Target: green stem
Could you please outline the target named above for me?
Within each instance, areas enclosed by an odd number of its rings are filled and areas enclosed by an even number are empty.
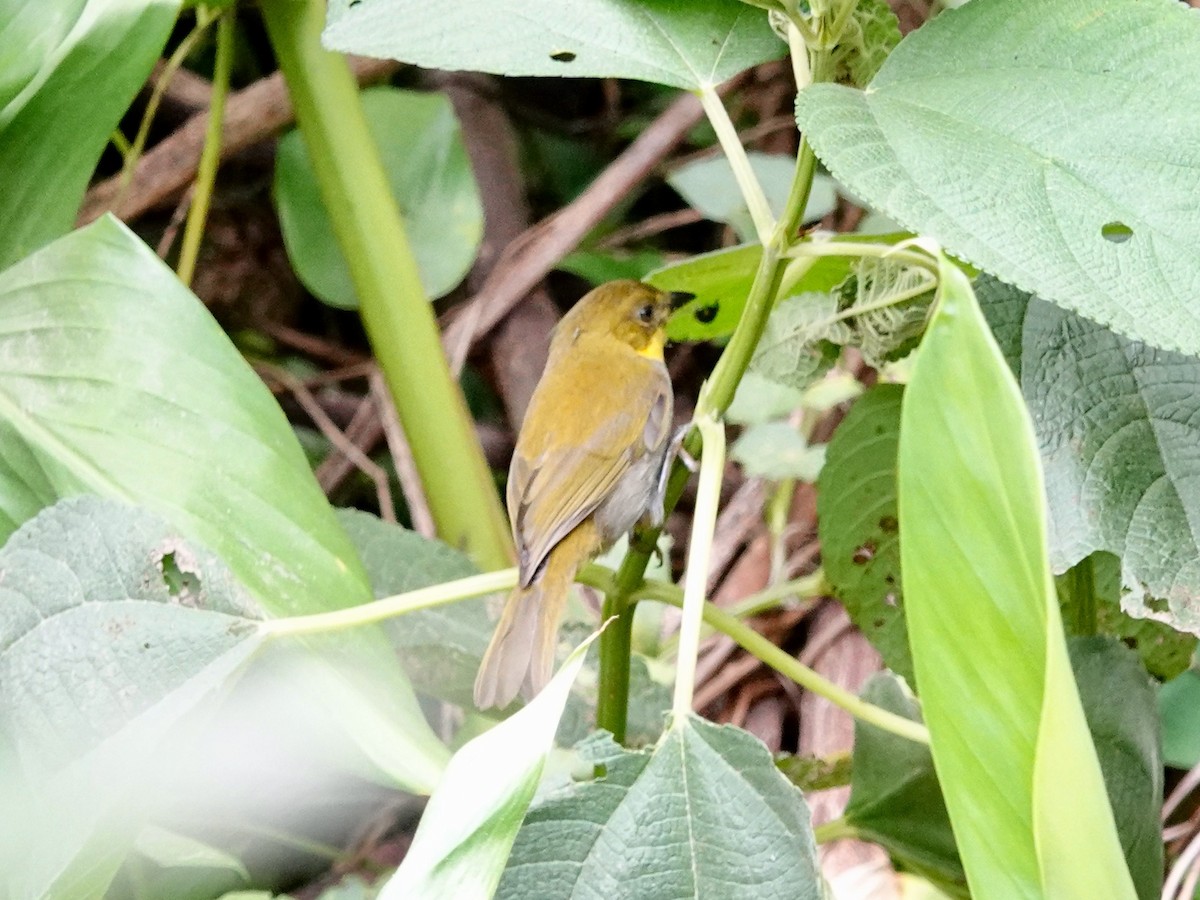
[[[1092,636],[1098,633],[1097,613],[1093,563],[1092,559],[1089,555],[1069,570],[1067,577],[1070,600],[1070,614],[1073,626],[1072,630],[1075,635],[1084,636]]]
[[[167,86],[173,76],[194,49],[216,17],[216,13],[204,7],[197,9],[195,26],[181,41],[164,65],[148,99],[134,139],[125,154],[120,180],[121,188],[111,207],[119,208],[131,181],[134,169],[144,149],[150,129]]]
[[[197,176],[184,230],[177,269],[178,278],[186,285],[191,285],[209,209],[219,163],[225,102],[228,93],[232,65],[235,18],[235,7],[230,7],[219,19],[216,36],[216,53],[206,137],[198,167]]]
[[[844,818],[839,818],[815,826],[813,830],[815,840],[819,845],[842,839],[855,839],[861,837],[858,829]]]
[[[726,448],[724,427],[716,418],[704,417],[696,420],[695,424],[701,434],[704,446],[686,570],[672,715],[673,727],[682,727],[691,715],[695,676],[701,637],[701,623],[704,617],[705,598],[712,542],[718,511]]]
[[[379,153],[366,121],[358,90],[344,57],[324,50],[319,42],[326,8],[323,0],[264,0],[261,6],[267,31],[292,97],[297,118],[333,230],[351,274],[366,330],[397,408],[440,535],[449,544],[465,549],[484,570],[511,566],[512,546],[505,517],[459,386],[453,380],[441,346],[439,334]]]
[[[815,600],[827,594],[830,590],[823,571],[819,569],[814,573],[770,586],[726,607],[727,613],[739,619],[751,618],[776,607],[784,600],[794,598],[799,602]],[[660,649],[660,655],[667,656],[677,651],[678,635],[664,641]],[[634,600],[658,598],[653,588],[644,587],[633,593]]]
[[[123,159],[127,157],[132,150],[132,146],[119,127],[114,129],[110,137],[110,141],[115,148],[119,151]]]
[[[356,606],[321,613],[262,621],[258,626],[259,632],[268,638],[293,637],[329,633],[376,623],[397,616],[494,592],[511,590],[516,585],[517,571],[514,567],[503,570],[472,576],[411,591]]]
[[[811,189],[817,159],[805,137],[800,144],[794,178],[784,210],[763,250],[738,326],[700,395],[695,414],[696,420],[707,415],[719,419],[731,402],[761,336],[778,293],[787,263],[786,254],[796,236]],[[619,646],[621,629],[610,627],[600,637],[600,701],[597,708],[597,726],[618,735],[625,734],[627,697],[615,697],[617,686],[628,684],[629,646]],[[625,616],[630,597],[641,583],[650,554],[631,546],[617,572],[613,593],[606,598],[605,609],[618,616]],[[666,515],[673,509],[689,476],[686,466],[677,461],[669,478],[665,506]],[[810,69],[814,78],[829,78],[828,53],[813,53]],[[683,450],[694,458],[700,455],[702,441],[698,430],[693,429],[683,444]],[[638,544],[654,547],[661,529],[640,532]]]
[[[748,208],[760,242],[766,243],[774,227],[774,218],[762,187],[755,174],[731,119],[714,87],[706,85],[700,88],[699,97],[704,110],[714,130]]]
[[[925,252],[907,249],[903,246],[880,243],[865,243],[830,240],[803,242],[789,249],[787,255],[794,258],[838,257],[873,258],[884,259],[923,269],[937,277],[937,260]]]
[[[730,614],[740,619],[756,616],[779,605],[780,601],[794,597],[800,600],[811,600],[826,595],[830,588],[822,568],[810,574],[769,586],[729,606],[727,610]]]
[[[809,691],[830,701],[861,721],[918,743],[929,744],[929,735],[925,726],[867,702],[836,684],[824,678],[772,643],[733,615],[711,603],[704,603],[703,619],[716,630],[733,639],[738,645],[765,664]],[[665,582],[652,581],[646,583],[641,593],[644,597],[682,608],[684,604],[683,592],[676,586]]]

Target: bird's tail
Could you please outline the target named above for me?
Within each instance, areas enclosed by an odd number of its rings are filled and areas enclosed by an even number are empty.
[[[579,565],[595,551],[594,529],[585,521],[552,549],[540,577],[527,587],[517,587],[508,597],[491,641],[483,657],[474,687],[474,702],[479,709],[508,706],[520,691],[527,700],[538,693],[550,679],[554,668],[557,634],[569,591]]]

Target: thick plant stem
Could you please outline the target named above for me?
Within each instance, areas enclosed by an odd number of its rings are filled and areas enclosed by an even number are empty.
[[[770,241],[764,248],[741,320],[699,398],[696,416],[710,414],[719,418],[729,406],[761,336],[778,293],[787,261],[785,254],[793,241],[809,197],[815,166],[815,157],[806,140],[802,140],[797,160],[796,173],[783,214],[776,224]],[[597,708],[597,726],[620,736],[625,734],[629,659],[628,644],[620,645],[620,626],[629,606],[629,596],[640,586],[650,553],[631,545],[616,575],[614,591],[606,597],[605,613],[620,617],[600,637],[600,701]],[[666,498],[666,513],[673,509],[689,476],[687,467],[677,462],[670,476]],[[700,455],[702,441],[698,430],[693,430],[684,444],[684,451],[693,457]],[[652,546],[657,541],[659,530],[643,534],[642,545]]]
[[[318,0],[263,0],[262,10],[269,37],[293,100],[297,119],[335,235],[350,270],[366,330],[403,424],[441,538],[467,551],[483,569],[498,569],[512,564],[512,548],[505,517],[459,388],[449,373],[432,310],[424,293],[402,221],[365,118],[356,85],[343,56],[325,51],[319,43],[326,5]]]
[[[208,214],[219,163],[225,103],[229,88],[233,51],[235,6],[223,12],[217,26],[215,62],[209,111],[209,120],[204,145],[199,163],[195,187],[184,230],[177,269],[178,278],[186,285],[191,285]]]

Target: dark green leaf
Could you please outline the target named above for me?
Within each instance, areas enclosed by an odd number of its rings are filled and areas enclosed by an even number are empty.
[[[1111,637],[1071,638],[1068,644],[1073,669],[1089,730],[1092,734],[1124,854],[1140,900],[1159,900],[1163,882],[1163,848],[1161,818],[1163,794],[1163,765],[1159,742],[1159,721],[1153,685],[1134,652]]]
[[[895,474],[903,389],[897,385],[879,385],[858,400],[831,439],[818,490],[818,524],[824,572],[853,621],[879,651],[887,666],[914,684],[912,662],[904,616]]]
[[[413,612],[391,619],[383,625],[416,689],[471,709],[474,678],[494,625],[487,612],[488,599],[482,597]],[[354,510],[338,510],[339,521],[354,544],[370,578],[374,595],[380,598],[479,573],[466,555],[436,540],[430,540],[367,513]]]
[[[866,839],[881,844],[903,868],[917,872],[956,894],[965,894],[965,878],[929,748],[859,721],[855,725],[851,795],[844,818]],[[921,721],[918,704],[893,675],[881,674],[872,677],[861,693],[864,700],[915,721]]]
[[[1160,689],[1157,706],[1161,719],[1163,757],[1166,763],[1173,767],[1186,770],[1200,763],[1200,672],[1189,670],[1163,685]]]

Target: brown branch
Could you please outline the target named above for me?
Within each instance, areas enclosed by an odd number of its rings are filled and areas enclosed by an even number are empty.
[[[175,132],[148,151],[139,159],[130,182],[122,194],[121,177],[117,175],[93,185],[86,195],[76,223],[82,226],[110,210],[125,221],[130,221],[175,197],[195,179],[208,124],[208,114],[206,110],[192,116]],[[277,72],[231,95],[226,104],[220,158],[225,159],[290,125],[294,120],[294,111],[282,75]],[[395,61],[352,58],[348,62],[360,83],[377,81],[387,77],[399,67]]]

